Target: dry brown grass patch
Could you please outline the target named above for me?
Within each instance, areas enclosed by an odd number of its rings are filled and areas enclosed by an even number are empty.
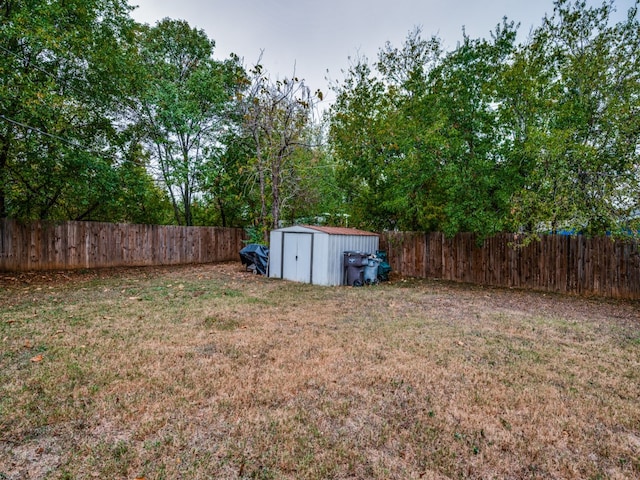
[[[0,294],[0,479],[143,478],[149,479],[260,478],[431,478],[630,478],[640,476],[640,321],[638,304],[454,285],[437,282],[401,280],[371,288],[319,287],[289,283],[245,274],[238,264],[142,269],[4,277]]]

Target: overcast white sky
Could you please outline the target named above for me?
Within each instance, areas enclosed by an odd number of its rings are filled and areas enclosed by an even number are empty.
[[[553,0],[325,0],[321,1],[303,0],[129,0],[131,5],[138,5],[131,15],[137,22],[154,24],[162,18],[185,19],[191,26],[203,29],[216,43],[215,58],[224,59],[232,52],[243,58],[246,67],[255,63],[264,49],[263,63],[273,78],[291,77],[293,70],[312,90],[321,89],[332,100],[325,77],[340,81],[343,77],[341,70],[348,67],[350,58],[362,54],[374,61],[379,49],[388,41],[399,47],[411,29],[421,25],[425,39],[435,34],[441,38],[447,51],[453,49],[461,39],[463,26],[472,38],[487,37],[504,16],[521,24],[519,32],[522,41],[526,38],[531,28],[539,26],[544,14],[553,12]],[[614,0],[619,18],[629,9],[634,0]],[[589,5],[600,5],[600,0],[588,0]]]

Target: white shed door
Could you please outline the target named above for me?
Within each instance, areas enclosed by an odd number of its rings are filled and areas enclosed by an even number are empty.
[[[305,233],[291,233],[285,232],[283,236],[282,278],[298,282],[311,283],[312,263],[312,243],[313,235]]]

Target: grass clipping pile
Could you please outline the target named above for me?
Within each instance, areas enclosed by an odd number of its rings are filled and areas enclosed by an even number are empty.
[[[166,479],[245,478],[274,479],[541,478],[640,478],[640,304],[481,288],[426,281],[398,280],[372,288],[320,287],[251,276],[235,264],[40,275],[5,276],[0,281],[0,479],[64,479],[79,478]]]

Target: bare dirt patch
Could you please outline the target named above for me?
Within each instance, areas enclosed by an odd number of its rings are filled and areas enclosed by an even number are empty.
[[[370,288],[318,287],[267,279],[244,272],[238,263],[217,265],[0,275],[0,479],[139,478],[382,478],[632,478],[640,476],[640,304],[404,279]]]

